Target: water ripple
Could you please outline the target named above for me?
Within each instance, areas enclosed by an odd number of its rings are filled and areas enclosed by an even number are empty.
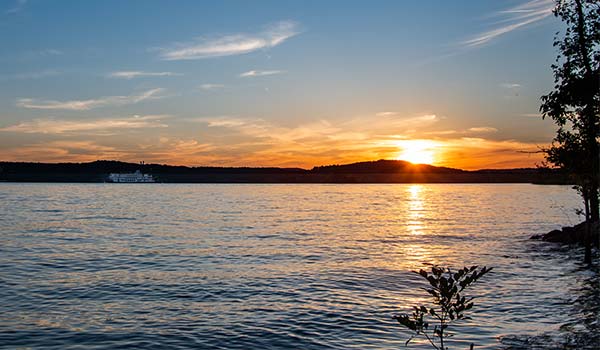
[[[457,325],[452,348],[466,348],[473,341],[477,349],[516,348],[545,343],[569,344],[553,335],[567,333],[577,335],[597,326],[598,302],[592,302],[598,278],[576,264],[581,251],[527,240],[528,236],[577,220],[551,204],[577,207],[579,198],[566,186],[500,185],[185,185],[148,186],[96,184],[0,184],[0,217],[4,226],[0,242],[0,349],[28,348],[33,349],[250,349],[399,349],[409,336],[390,316],[426,299],[419,276],[409,272],[435,262],[455,266],[478,264],[496,267],[494,274],[475,291],[477,304],[472,319]]]

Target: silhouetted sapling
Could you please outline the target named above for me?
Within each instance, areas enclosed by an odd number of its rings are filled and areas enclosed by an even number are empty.
[[[428,307],[421,305],[414,306],[412,315],[404,314],[393,316],[399,323],[415,333],[406,341],[407,346],[411,340],[418,336],[424,336],[430,343],[434,349],[446,350],[444,339],[450,336],[447,332],[449,324],[457,320],[468,318],[463,314],[474,306],[473,298],[468,298],[461,294],[465,289],[493,269],[484,267],[478,270],[478,266],[466,267],[453,273],[449,268],[433,266],[430,273],[422,269],[418,271],[413,271],[427,280],[431,287],[425,289],[434,299],[435,307]],[[433,329],[427,319],[432,319]]]

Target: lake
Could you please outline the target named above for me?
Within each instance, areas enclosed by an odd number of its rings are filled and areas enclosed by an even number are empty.
[[[472,341],[478,349],[495,349],[535,335],[551,338],[584,327],[590,314],[583,303],[593,275],[579,265],[582,251],[527,239],[532,235],[580,222],[573,209],[582,207],[576,193],[568,186],[540,186],[524,184],[378,184],[374,185],[130,184],[34,184],[0,183],[0,349],[51,349],[192,349],[401,349],[410,335],[390,316],[410,310],[411,305],[428,300],[421,277],[411,272],[432,264],[455,267],[485,265],[495,268],[466,294],[477,296],[470,320],[461,321],[450,329],[456,334],[450,344],[452,349],[466,349]],[[410,348],[427,348],[425,343],[416,341]]]

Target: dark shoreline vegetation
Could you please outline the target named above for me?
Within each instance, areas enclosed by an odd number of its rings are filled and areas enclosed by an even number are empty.
[[[139,170],[144,173],[152,174],[158,182],[171,183],[522,183],[545,184],[572,184],[570,178],[562,171],[554,169],[536,168],[502,169],[489,169],[470,171],[422,164],[416,165],[402,160],[381,160],[340,165],[318,166],[309,170],[300,168],[256,167],[193,167],[158,164],[141,164],[116,161],[100,160],[86,163],[45,163],[23,162],[0,162],[0,181],[19,182],[105,182],[110,173],[124,173]]]

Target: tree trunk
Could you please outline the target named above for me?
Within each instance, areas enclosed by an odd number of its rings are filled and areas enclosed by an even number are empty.
[[[591,226],[590,207],[589,203],[588,198],[584,198],[585,206],[585,219],[586,217],[585,224],[584,245],[585,249],[584,256],[584,263],[590,265],[591,265],[592,261],[591,243]],[[597,194],[593,194],[592,197],[596,196],[597,199]],[[585,197],[589,197],[589,194],[586,194]]]
[[[585,131],[585,135],[589,156],[588,162],[591,179],[589,198],[591,221],[597,223],[600,219],[600,209],[598,200],[600,177],[600,148],[596,138],[600,131],[596,125],[596,114],[595,97],[599,92],[600,84],[595,75],[592,65],[592,58],[588,49],[589,39],[587,36],[585,16],[581,0],[575,0],[577,19],[578,49],[584,68],[584,78],[589,89],[586,94],[586,105],[583,111],[583,116],[586,124]]]
[[[596,186],[592,186],[591,190],[590,199],[590,220],[593,222],[597,222],[600,220],[599,217],[600,212],[599,211],[598,187],[597,185]]]

